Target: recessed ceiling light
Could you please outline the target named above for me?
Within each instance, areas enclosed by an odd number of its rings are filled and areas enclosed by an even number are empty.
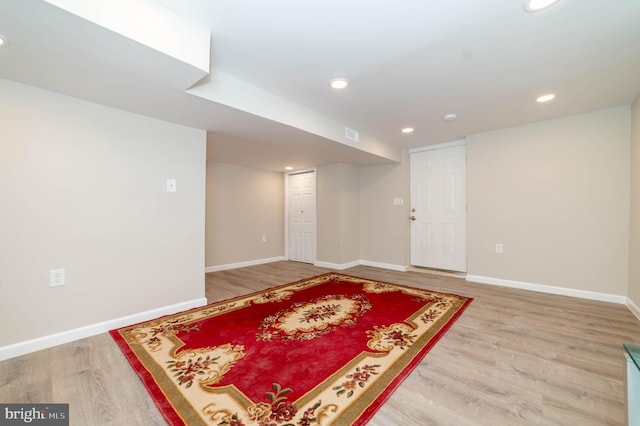
[[[556,95],[554,94],[546,94],[541,96],[536,99],[536,102],[541,103],[548,102],[554,99],[555,99]]]
[[[401,132],[405,134],[409,134],[414,132],[414,128],[410,127],[406,127],[402,129]]]
[[[343,89],[347,87],[349,83],[347,79],[343,78],[336,78],[330,81],[330,86],[335,89]]]
[[[285,169],[286,170],[288,171],[293,170],[293,167],[289,166],[286,166]]]
[[[443,120],[447,122],[451,122],[456,120],[457,118],[457,114],[451,113],[444,115]]]
[[[558,1],[559,0],[525,0],[525,4],[524,7],[526,11],[531,12],[536,12],[544,9],[550,6]]]

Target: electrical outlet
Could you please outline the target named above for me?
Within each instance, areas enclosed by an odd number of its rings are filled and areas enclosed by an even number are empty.
[[[498,254],[503,254],[504,250],[504,248],[503,244],[499,243],[495,245],[495,252]]]
[[[65,270],[63,269],[56,269],[54,270],[50,270],[50,287],[53,287],[65,285]]]

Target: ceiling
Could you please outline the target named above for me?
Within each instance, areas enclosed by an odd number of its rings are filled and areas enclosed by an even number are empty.
[[[0,76],[46,89],[152,117],[207,130],[209,160],[281,172],[287,164],[297,169],[334,162],[368,165],[400,161],[402,149],[457,140],[471,134],[612,107],[630,104],[640,93],[640,0],[560,0],[554,7],[535,13],[525,12],[522,0],[322,0],[136,0],[1,0],[0,5],[0,34],[8,40],[10,47],[0,48]],[[190,33],[183,23],[209,34],[205,65],[146,44],[138,37],[99,20],[84,9],[123,8],[110,19],[128,22],[139,29],[163,27],[148,14],[130,5],[147,3],[181,20],[182,25],[165,27],[170,35]],[[329,80],[338,77],[348,78],[350,86],[341,91],[329,88]],[[360,142],[344,139],[344,126],[360,131]],[[557,94],[556,100],[538,105],[534,98],[549,91]],[[456,113],[459,119],[447,123],[442,116]],[[407,136],[399,131],[406,125],[416,129]]]

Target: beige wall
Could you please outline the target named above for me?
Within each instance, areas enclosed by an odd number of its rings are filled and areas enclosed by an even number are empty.
[[[631,132],[630,107],[622,107],[469,136],[467,140],[468,174],[468,274],[477,276],[621,295],[629,294],[638,299],[638,272],[629,261],[629,156]],[[318,166],[318,261],[342,265],[359,260],[381,264],[407,266],[410,258],[410,223],[409,164],[406,157],[402,164],[357,168],[344,164]],[[241,206],[228,208],[227,204],[237,198],[238,191],[221,182],[261,180],[270,174],[232,166],[216,165],[220,174],[222,209],[227,211],[227,219],[219,219],[223,231],[239,227],[233,225]],[[260,252],[259,235],[266,232],[255,230],[235,248],[236,256],[216,263],[207,260],[208,266],[283,255],[282,251]],[[273,211],[272,225],[262,226],[282,236],[280,212]],[[638,104],[634,108],[634,159],[638,161]],[[221,251],[227,245],[234,246],[234,232],[229,232],[218,242]],[[283,184],[273,183],[275,204],[280,209]],[[631,242],[632,258],[637,257],[640,244],[637,235]],[[495,254],[495,243],[504,243],[504,255]],[[207,227],[208,250],[215,237]],[[393,198],[403,198],[403,206],[393,205]],[[209,192],[209,203],[216,202]],[[636,171],[634,187],[639,185]]]
[[[408,264],[408,213],[409,209],[408,178],[408,164],[360,168],[345,164],[330,164],[317,167],[317,196],[318,204],[317,227],[317,262],[341,265],[363,259],[376,262],[404,266]],[[218,163],[207,162],[207,177],[206,265],[210,268],[246,262],[252,262],[284,255],[284,189],[283,174]],[[393,206],[393,199],[397,197],[403,198],[405,205]],[[261,243],[262,234],[268,235],[268,243]],[[255,211],[261,212],[256,218]]]
[[[204,297],[204,232],[205,132],[155,120],[0,79],[0,304],[0,346],[48,335]],[[66,286],[49,287],[49,269],[66,269]],[[177,193],[166,193],[166,178],[177,178]]]
[[[318,167],[317,172],[317,222],[317,261],[331,263],[340,265],[360,260],[360,236],[359,221],[360,217],[359,202],[359,171],[357,167],[345,164],[331,164]]]
[[[167,123],[0,79],[0,296],[0,321],[8,325],[0,335],[1,346],[204,297],[203,268],[284,255],[284,175],[210,162],[205,166],[205,132]],[[634,105],[470,136],[467,140],[469,217],[469,274],[622,295],[626,294],[640,306],[640,266],[635,260],[640,254],[640,99]],[[359,260],[395,265],[409,264],[409,168],[407,159],[401,164],[359,168],[341,163],[318,167],[318,261],[343,264]],[[49,269],[66,268],[66,286],[49,288]],[[166,178],[177,178],[177,193],[165,192]],[[506,247],[503,256],[494,254],[494,244],[500,242]],[[403,198],[403,206],[393,205],[393,198]],[[207,198],[205,231],[205,180]]]
[[[367,261],[397,266],[408,266],[410,259],[409,253],[410,247],[410,222],[409,163],[407,154],[405,152],[403,164],[365,167],[360,170],[360,232],[361,258]],[[393,205],[394,198],[403,198],[403,205]]]
[[[631,112],[631,192],[630,227],[629,264],[629,281],[628,296],[637,307],[640,307],[640,95],[632,105]]]
[[[623,107],[469,136],[467,140],[468,218],[468,274],[473,275],[620,295],[627,294],[628,270],[630,108]],[[504,255],[495,254],[495,243],[504,243]]]
[[[206,266],[211,268],[284,256],[284,174],[268,172],[226,164],[207,162]],[[347,164],[331,164],[317,167],[317,261],[338,264],[353,262],[360,259],[358,168]],[[267,235],[267,243],[261,241],[262,235]]]
[[[279,257],[284,255],[284,182],[283,174],[263,171],[219,163],[207,162],[206,252],[206,267],[212,267]],[[262,243],[262,235],[266,235],[267,241]]]

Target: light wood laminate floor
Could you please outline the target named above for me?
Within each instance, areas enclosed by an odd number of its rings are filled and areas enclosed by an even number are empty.
[[[412,425],[625,425],[624,384],[625,364],[622,343],[640,344],[640,321],[623,305],[572,298],[467,282],[460,278],[414,271],[398,272],[359,266],[341,272],[358,276],[474,297],[472,304],[370,421],[370,426]],[[107,333],[0,362],[0,402],[70,403],[71,425],[166,425],[145,389]],[[323,273],[329,270],[295,262],[276,262],[268,264],[206,274],[206,297],[212,302]]]

